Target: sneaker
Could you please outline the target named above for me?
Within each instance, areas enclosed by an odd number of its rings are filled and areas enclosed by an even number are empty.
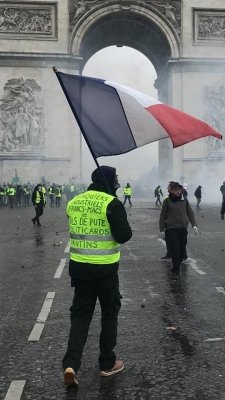
[[[72,368],[68,367],[64,372],[64,384],[67,386],[78,386],[78,381],[77,381],[75,372]]]
[[[124,369],[124,365],[122,361],[120,360],[116,360],[114,365],[111,369],[102,371],[100,371],[100,375],[103,377],[107,377],[115,374],[120,372]]]
[[[36,221],[35,218],[32,218],[32,221],[34,225],[36,225]]]
[[[160,260],[165,261],[171,261],[172,258],[167,256],[165,256],[160,258],[162,259]]]

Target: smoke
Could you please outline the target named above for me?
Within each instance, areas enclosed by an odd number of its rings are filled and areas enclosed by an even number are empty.
[[[149,95],[149,96],[157,98],[157,91],[154,87],[154,83],[156,79],[156,72],[153,66],[145,56],[139,52],[131,48],[125,47],[119,48],[115,46],[111,46],[100,51],[90,58],[84,68],[83,75],[114,81],[121,84],[126,85]],[[132,151],[129,153],[113,157],[105,157],[99,159],[99,163],[112,165],[116,168],[119,175],[124,181],[131,182],[140,180],[142,176],[152,169],[156,165],[158,165],[158,143],[156,142]],[[91,173],[95,166],[94,162],[85,143],[83,143],[83,160],[85,160],[85,165],[83,165],[83,180],[89,182]]]

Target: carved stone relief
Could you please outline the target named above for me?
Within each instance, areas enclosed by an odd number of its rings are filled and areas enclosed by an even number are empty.
[[[104,3],[103,2],[99,0],[70,0],[69,7],[70,28],[72,30],[76,22],[88,11],[94,6],[100,4]]]
[[[131,9],[133,4],[137,4],[143,6],[151,6],[166,17],[174,27],[179,35],[180,34],[181,22],[181,0],[145,0],[141,1],[137,0],[115,0],[115,4],[121,3],[121,10],[127,11]],[[76,22],[87,12],[92,9],[96,6],[105,4],[106,6],[109,4],[108,0],[70,0],[69,15],[70,13],[70,30],[72,30]]]
[[[7,81],[4,88],[4,94],[0,101],[0,152],[6,152],[31,151],[31,152],[42,148],[44,144],[44,102],[41,93],[41,88],[34,79],[13,78]]]
[[[5,2],[0,4],[0,38],[8,37],[6,39],[19,39],[24,38],[34,40],[36,37],[39,41],[41,38],[50,39],[57,39],[56,22],[56,18],[57,12],[56,7],[56,3],[26,3],[22,2],[14,3],[7,3]]]
[[[205,109],[205,113],[204,120],[210,124],[214,128],[225,136],[225,112],[224,114],[225,106],[225,79],[216,84],[214,87],[210,87],[206,86],[204,90],[204,103],[206,104]],[[205,139],[208,146],[209,153],[217,151],[225,153],[225,140],[219,140],[213,137],[208,137]]]
[[[202,11],[194,9],[194,38],[195,42],[201,42],[203,43],[208,41],[210,42],[214,41],[219,42],[225,42],[225,10],[210,11],[204,10]]]
[[[152,5],[154,7],[163,14],[174,27],[178,34],[180,35],[181,29],[181,0],[145,0],[146,4]]]

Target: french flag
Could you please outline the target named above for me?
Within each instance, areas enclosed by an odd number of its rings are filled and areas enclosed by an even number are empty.
[[[222,140],[222,135],[206,123],[185,113],[160,102],[159,101],[129,87],[118,84],[110,81],[82,76],[67,74],[55,71],[62,88],[85,139],[94,158],[102,156],[119,155],[152,142],[166,138],[170,138],[174,147],[178,147],[199,138],[211,135]]]

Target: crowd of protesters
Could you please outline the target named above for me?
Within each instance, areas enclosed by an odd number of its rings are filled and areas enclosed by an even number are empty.
[[[4,207],[6,206],[11,208],[15,207],[19,207],[32,205],[32,194],[37,184],[32,184],[29,182],[25,184],[19,184],[3,183],[0,187],[0,207]],[[72,183],[60,185],[55,183],[45,182],[37,185],[41,185],[44,196],[46,203],[53,207],[60,207],[62,202],[66,202],[70,200],[77,194],[85,190],[85,185],[81,184]]]

